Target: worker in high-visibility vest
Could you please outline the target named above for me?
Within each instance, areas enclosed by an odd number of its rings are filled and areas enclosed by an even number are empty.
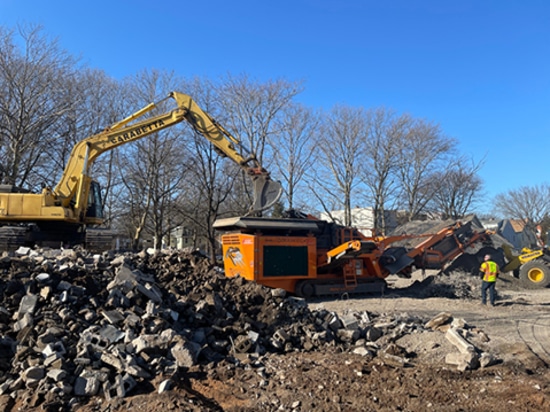
[[[480,270],[482,277],[481,293],[482,297],[482,304],[486,306],[487,300],[487,291],[489,291],[489,301],[491,306],[495,306],[495,293],[496,295],[495,287],[496,281],[500,270],[498,264],[491,260],[491,256],[485,254],[484,261],[481,265]]]

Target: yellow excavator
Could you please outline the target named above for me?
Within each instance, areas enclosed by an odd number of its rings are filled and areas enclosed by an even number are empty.
[[[31,193],[19,188],[7,185],[0,185],[0,250],[12,250],[23,245],[41,245],[45,246],[58,245],[83,245],[92,250],[104,250],[110,248],[112,241],[112,234],[103,230],[92,230],[103,223],[103,208],[100,185],[89,174],[95,160],[102,154],[124,144],[132,142],[179,123],[185,120],[201,135],[209,141],[220,155],[228,157],[240,166],[253,181],[253,203],[250,208],[250,213],[255,213],[270,208],[279,198],[282,192],[281,184],[270,179],[269,173],[264,169],[253,154],[247,153],[246,157],[235,148],[241,143],[198,106],[190,96],[172,91],[166,98],[149,104],[133,114],[107,128],[98,134],[85,138],[74,146],[61,178],[55,188],[45,187],[41,193]],[[135,121],[158,106],[167,99],[175,99],[176,108],[164,114]]]

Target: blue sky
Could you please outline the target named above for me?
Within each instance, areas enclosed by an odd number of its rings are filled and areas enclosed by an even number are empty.
[[[204,76],[214,78],[227,74],[246,74],[258,80],[283,78],[304,81],[305,90],[299,98],[305,105],[330,109],[335,103],[372,108],[382,106],[439,124],[446,135],[458,139],[460,151],[479,161],[486,158],[481,174],[489,197],[523,186],[532,186],[547,182],[550,127],[550,2],[542,0],[463,0],[455,1],[433,0],[339,0],[210,0],[194,1],[96,0],[92,2],[49,0],[0,0],[0,24],[9,27],[22,23],[42,23],[47,34],[58,39],[61,46],[87,64],[119,79],[152,68],[171,70],[185,77]]]

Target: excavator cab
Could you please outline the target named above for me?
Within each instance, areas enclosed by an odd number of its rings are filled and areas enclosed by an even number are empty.
[[[103,212],[103,203],[100,183],[96,181],[92,181],[90,187],[88,195],[88,206],[86,212],[86,221],[89,223],[101,223],[104,217]],[[97,222],[94,221],[97,220]]]

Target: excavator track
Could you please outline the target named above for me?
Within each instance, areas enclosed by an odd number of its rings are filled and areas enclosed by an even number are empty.
[[[110,230],[106,229],[86,229],[85,247],[87,251],[94,252],[102,252],[113,249],[114,232]]]
[[[65,247],[84,246],[89,252],[101,252],[111,250],[113,245],[114,232],[106,229],[87,229],[85,238],[68,233],[64,236],[65,240],[61,241],[60,239],[53,241],[47,240],[51,237],[42,235],[38,229],[33,231],[32,226],[0,226],[0,251],[14,251],[23,246],[31,247],[35,246],[46,247],[54,247],[67,246]]]
[[[22,226],[2,226],[0,229],[0,251],[6,251],[15,250],[22,246],[26,246],[29,244],[30,234],[30,228]]]

